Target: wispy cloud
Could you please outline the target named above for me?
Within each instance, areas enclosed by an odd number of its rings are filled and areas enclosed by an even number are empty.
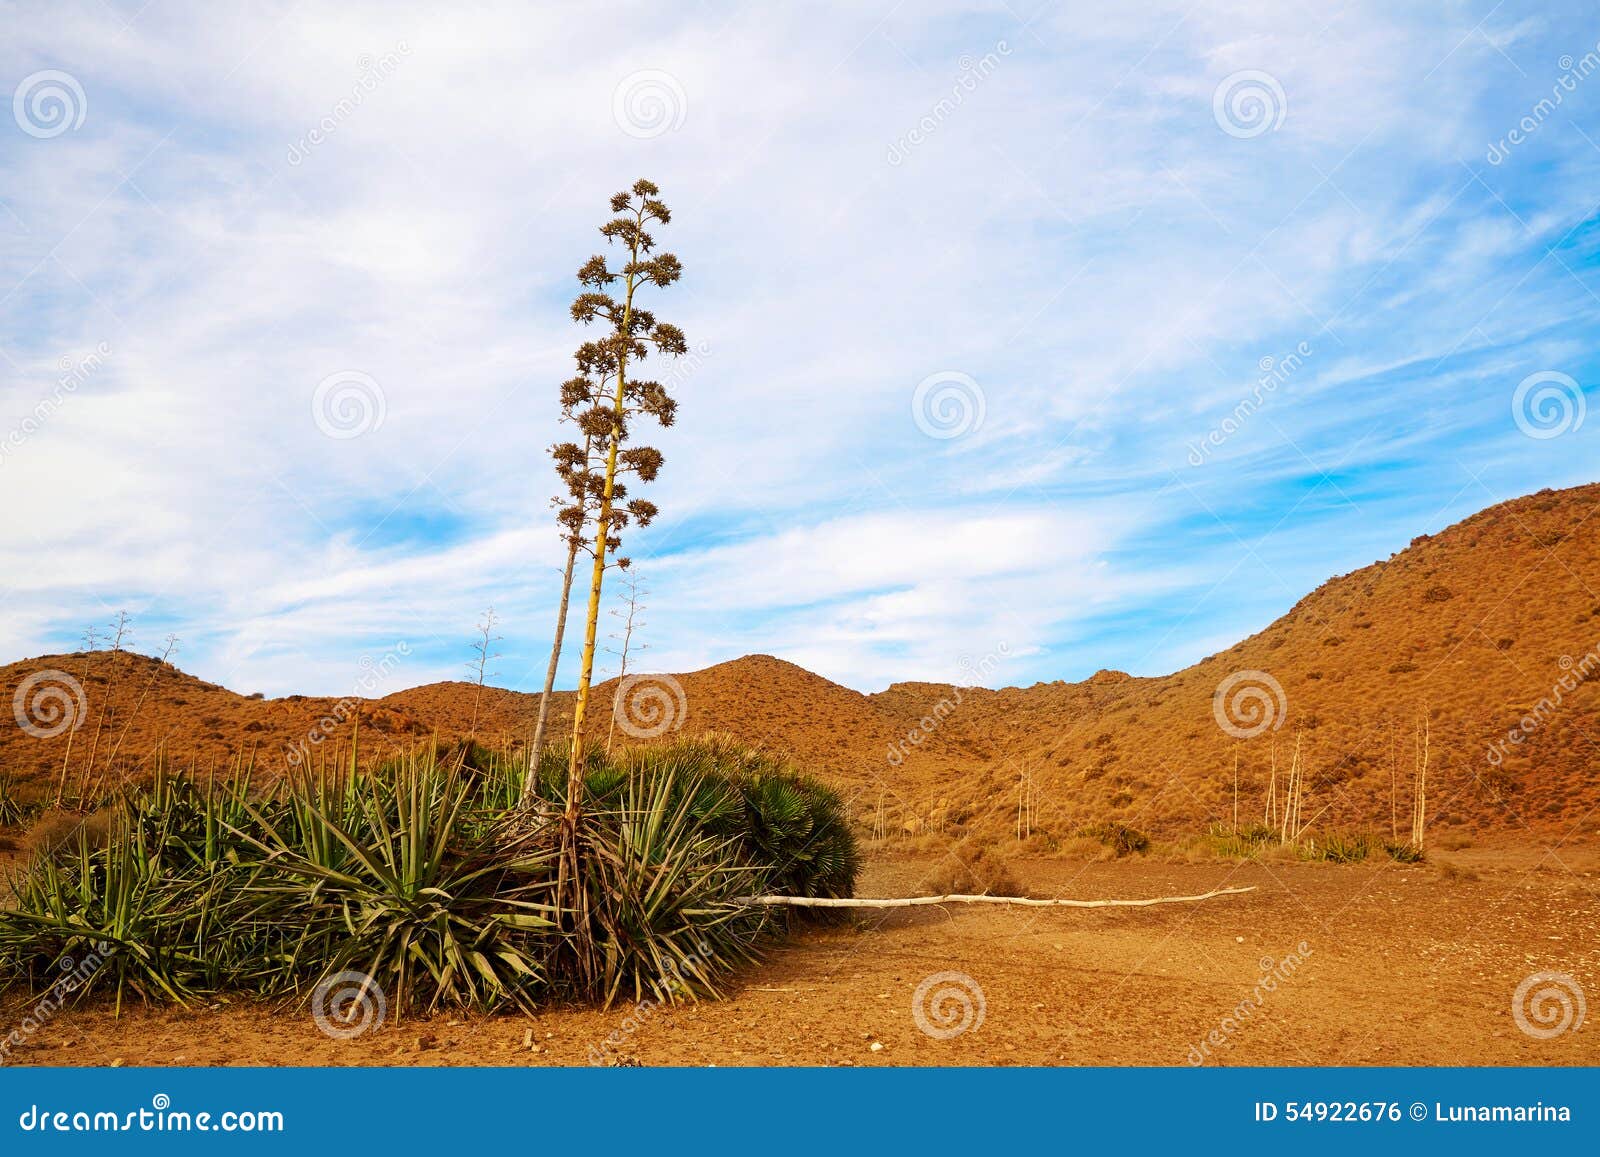
[[[769,650],[861,687],[949,672],[960,656],[1010,642],[1005,681],[1079,677],[1103,665],[1166,671],[1268,622],[1329,574],[1387,555],[1437,518],[1529,490],[1591,479],[1597,421],[1555,439],[1529,439],[1511,418],[1511,395],[1528,373],[1557,369],[1592,389],[1600,363],[1582,340],[1600,314],[1596,235],[1600,78],[1583,81],[1499,163],[1487,152],[1596,47],[1600,26],[1581,4],[1548,5],[1536,23],[1480,3],[1442,15],[1361,2],[1318,14],[1254,2],[1123,6],[1086,23],[1067,6],[700,7],[539,10],[488,4],[467,20],[419,6],[342,4],[335,15],[291,5],[193,14],[91,1],[31,11],[0,47],[0,89],[54,69],[82,86],[83,123],[50,136],[0,121],[0,436],[29,422],[69,359],[106,345],[104,364],[20,441],[5,442],[0,646],[10,657],[64,646],[121,606],[185,637],[183,662],[206,676],[270,691],[346,691],[362,654],[409,641],[399,684],[457,675],[482,606],[501,610],[505,679],[532,684],[543,667],[559,561],[544,448],[559,436],[552,396],[579,339],[564,311],[612,189],[649,174],[678,212],[669,236],[689,274],[659,305],[700,350],[679,384],[681,423],[663,435],[662,518],[627,544],[655,592],[652,662],[681,666]],[[931,436],[911,408],[918,382],[957,373],[981,390],[982,421],[954,439]],[[1264,370],[1304,342],[1316,351],[1198,467],[1187,447],[1230,417]],[[382,405],[332,438],[313,401],[330,375],[355,375]],[[1235,74],[1265,74],[1266,128],[1223,123],[1218,87]],[[640,129],[618,86],[648,72],[665,118]],[[936,126],[891,164],[889,148],[928,116]]]

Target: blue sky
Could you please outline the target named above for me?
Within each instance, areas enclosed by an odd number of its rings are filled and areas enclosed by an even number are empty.
[[[1102,666],[1164,674],[1258,631],[1317,585],[1501,499],[1594,480],[1600,303],[1600,14],[1584,3],[1290,6],[1273,3],[1074,5],[1059,3],[475,7],[471,17],[393,4],[206,6],[92,0],[0,5],[0,87],[14,98],[0,125],[0,658],[63,650],[126,607],[144,651],[176,632],[182,667],[242,691],[346,693],[401,643],[386,689],[464,675],[474,623],[491,603],[502,621],[497,683],[536,688],[548,653],[561,554],[547,506],[557,387],[582,336],[565,312],[612,192],[648,175],[677,214],[664,238],[687,272],[654,306],[694,347],[673,373],[681,421],[662,435],[661,519],[627,541],[649,595],[644,668],[682,671],[752,652],[775,653],[863,691],[900,679],[952,679],[981,656],[1001,654],[991,684],[1082,678]]]

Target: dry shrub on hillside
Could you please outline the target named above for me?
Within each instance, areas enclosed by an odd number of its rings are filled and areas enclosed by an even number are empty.
[[[1024,887],[1011,871],[1011,864],[992,843],[968,839],[954,846],[926,877],[921,895],[968,895],[1023,896],[1027,894]]]
[[[86,834],[90,847],[104,847],[108,839],[112,820],[111,814],[104,811],[85,816],[58,809],[52,809],[42,814],[29,830],[24,841],[26,852],[33,858],[49,857],[68,845],[77,842],[80,832]]]
[[[1479,875],[1475,870],[1447,860],[1435,859],[1434,864],[1443,880],[1454,882],[1472,882],[1479,879]]]

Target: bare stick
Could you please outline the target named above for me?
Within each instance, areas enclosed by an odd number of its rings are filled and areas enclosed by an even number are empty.
[[[850,898],[798,897],[773,895],[738,898],[737,902],[747,906],[775,906],[833,908],[895,908],[940,905],[950,903],[980,903],[1040,907],[1104,908],[1109,907],[1141,907],[1172,903],[1201,901],[1220,896],[1252,892],[1258,889],[1254,886],[1217,889],[1200,895],[1128,899],[1083,900],[1071,899],[1037,899],[1022,897],[960,894],[904,898]]]
[[[1271,741],[1271,764],[1269,784],[1264,819],[1264,823],[1270,827],[1276,827],[1276,741],[1274,736]]]

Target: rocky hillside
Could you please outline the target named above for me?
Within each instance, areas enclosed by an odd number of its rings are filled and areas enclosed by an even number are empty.
[[[996,690],[907,683],[865,696],[771,656],[752,656],[674,677],[640,679],[625,690],[618,743],[713,729],[785,749],[847,790],[862,821],[892,831],[970,827],[1010,829],[1022,794],[1032,793],[1036,826],[1057,834],[1109,819],[1161,833],[1188,830],[1233,817],[1236,765],[1240,819],[1260,819],[1276,763],[1280,794],[1297,744],[1308,784],[1302,815],[1320,827],[1408,828],[1414,773],[1426,744],[1430,823],[1549,836],[1597,829],[1600,812],[1600,484],[1526,497],[1491,508],[1388,559],[1326,583],[1267,629],[1187,669],[1155,679],[1102,671],[1088,681]],[[101,653],[43,656],[0,668],[0,693],[38,713],[33,726],[0,728],[0,767],[39,791],[90,766],[115,776],[140,773],[159,743],[176,759],[220,766],[247,749],[269,769],[318,736],[337,742],[359,715],[365,749],[401,748],[434,734],[521,743],[530,731],[536,696],[458,683],[430,684],[375,700],[244,697],[141,655]],[[554,736],[570,727],[571,694],[558,695]],[[60,700],[50,700],[51,670],[73,677]],[[590,735],[603,740],[611,717],[602,707]],[[50,706],[66,710],[79,727],[61,727]],[[600,704],[614,702],[614,681],[599,686]]]

